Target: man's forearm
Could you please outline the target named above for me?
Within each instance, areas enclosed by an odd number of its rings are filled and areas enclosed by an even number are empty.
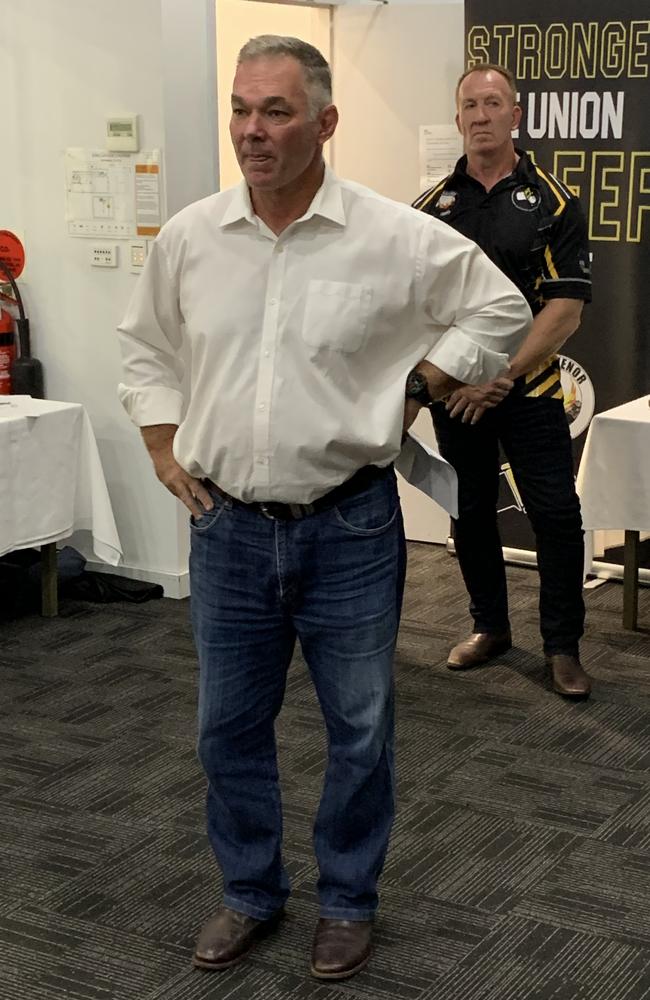
[[[429,396],[433,401],[442,399],[455,389],[463,384],[450,376],[439,368],[424,359],[416,365],[414,370],[420,372],[426,379]],[[422,406],[421,402],[413,398],[407,398],[405,402],[403,429],[404,435],[412,424]]]
[[[517,378],[532,370],[557,351],[575,331],[579,326],[583,303],[578,300],[557,299],[549,302],[534,319],[530,332],[512,360],[509,373],[512,378]]]
[[[140,428],[141,434],[146,447],[150,454],[164,450],[171,449],[178,425],[174,424],[159,424],[155,425],[144,426]]]
[[[182,501],[194,517],[199,517],[207,510],[213,509],[213,501],[203,482],[187,473],[176,460],[173,453],[173,441],[178,428],[177,424],[159,424],[140,427],[141,434],[152,461],[157,477],[173,495]]]

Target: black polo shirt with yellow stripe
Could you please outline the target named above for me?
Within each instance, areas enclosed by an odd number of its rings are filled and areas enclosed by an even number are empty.
[[[591,302],[591,274],[586,222],[577,198],[551,174],[535,164],[524,151],[516,150],[520,158],[514,171],[487,192],[482,184],[467,174],[467,157],[463,156],[457,163],[453,173],[420,196],[414,203],[414,207],[435,216],[475,242],[523,293],[535,316],[552,298],[568,298]],[[553,355],[515,382],[516,388],[525,395],[562,398],[558,357]]]

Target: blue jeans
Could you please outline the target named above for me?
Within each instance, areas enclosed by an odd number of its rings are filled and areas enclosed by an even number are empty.
[[[207,822],[209,839],[224,876],[224,904],[258,919],[267,919],[285,903],[291,889],[282,858],[282,816],[274,726],[283,701],[287,671],[298,636],[317,694],[328,734],[328,760],[321,800],[314,827],[314,845],[319,868],[318,892],[322,917],[369,920],[377,909],[377,883],[384,861],[394,814],[393,719],[393,660],[406,567],[404,534],[394,472],[390,467],[364,490],[333,507],[298,520],[276,520],[214,494],[215,508],[193,523],[190,568],[192,618],[200,668],[198,755],[208,779]]]
[[[497,407],[487,410],[476,425],[462,424],[460,417],[450,418],[442,403],[432,407],[432,416],[441,453],[455,467],[459,480],[459,516],[454,525],[456,550],[469,597],[475,632],[502,632],[509,627],[506,574],[497,520],[499,469],[499,442],[503,446],[535,534],[540,585],[540,627],[545,655],[564,653],[577,656],[584,625],[585,610],[582,593],[584,557],[583,536],[580,507],[575,489],[571,440],[562,400],[544,397],[526,397],[515,388]]]

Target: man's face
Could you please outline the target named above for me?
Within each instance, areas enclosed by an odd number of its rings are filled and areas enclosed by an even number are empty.
[[[246,60],[238,66],[233,86],[230,132],[239,164],[245,179],[252,189],[272,191],[295,185],[315,159],[320,159],[322,146],[334,130],[335,120],[330,130],[323,120],[334,109],[330,106],[313,120],[310,116],[303,69],[299,62],[291,56],[273,56]]]
[[[507,147],[512,142],[511,131],[518,126],[521,116],[521,109],[515,102],[507,81],[498,71],[476,71],[471,73],[463,80],[459,90],[456,123],[463,137],[466,154],[498,151]]]

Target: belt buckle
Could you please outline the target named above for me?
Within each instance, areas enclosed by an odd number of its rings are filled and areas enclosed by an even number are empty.
[[[310,514],[314,513],[316,507],[312,504],[305,504],[285,503],[270,501],[268,502],[259,502],[259,509],[262,514],[269,519],[274,520],[299,520]],[[275,507],[276,513],[272,512]]]

